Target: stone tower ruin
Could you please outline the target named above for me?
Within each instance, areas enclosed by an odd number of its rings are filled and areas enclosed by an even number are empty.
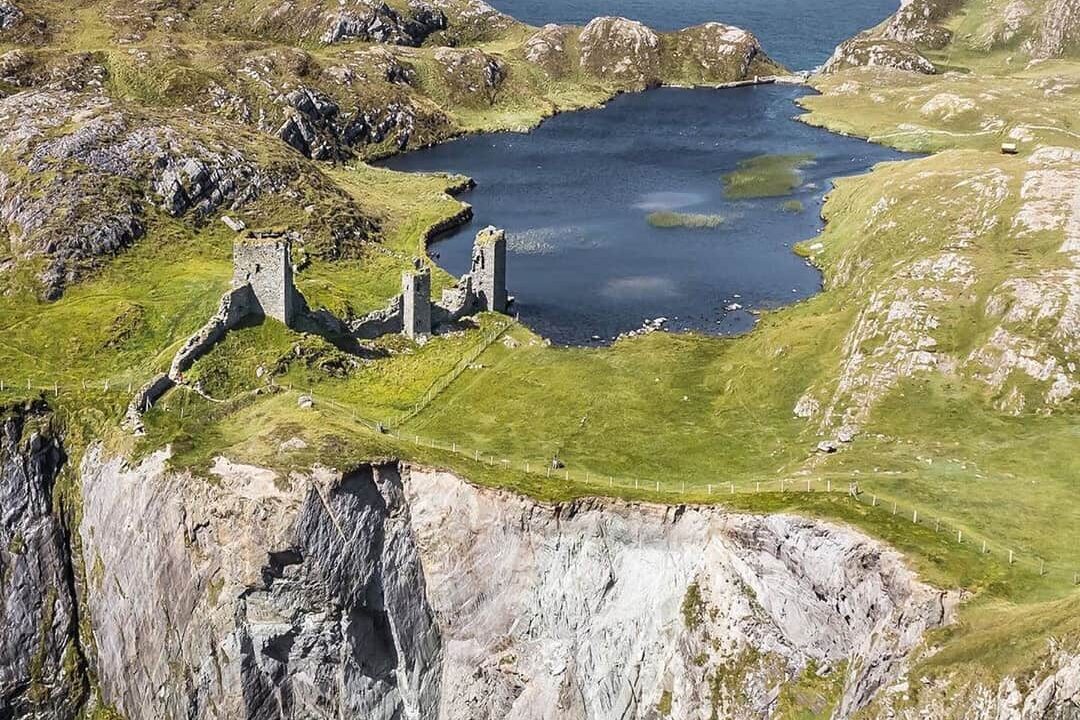
[[[402,280],[403,292],[402,296],[403,328],[404,334],[412,339],[416,339],[430,336],[432,332],[432,317],[430,296],[431,290],[431,277],[430,270],[417,261],[414,270],[403,273]]]
[[[506,286],[506,231],[489,226],[477,235],[474,247],[471,272],[474,288],[484,310],[503,313],[507,312],[508,298]]]
[[[292,328],[300,304],[294,283],[289,237],[282,233],[250,233],[234,243],[234,287],[250,286],[255,306],[251,312],[276,319]]]

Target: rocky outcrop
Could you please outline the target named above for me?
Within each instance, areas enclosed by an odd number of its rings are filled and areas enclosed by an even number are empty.
[[[554,24],[547,24],[527,39],[523,47],[526,59],[530,62],[541,67],[550,74],[554,76],[562,76],[568,74],[573,68],[569,51],[572,43],[576,41],[578,32],[575,28]]]
[[[835,72],[851,67],[861,67],[865,66],[884,67],[924,74],[936,74],[936,67],[916,49],[913,45],[890,39],[865,36],[860,36],[845,42],[838,46],[830,58],[820,70],[825,73]]]
[[[837,717],[847,717],[898,672],[925,629],[947,621],[952,597],[917,582],[899,555],[847,529],[797,518],[734,515],[720,509],[648,506],[593,500],[549,506],[507,493],[478,489],[451,475],[388,463],[342,474],[324,469],[288,474],[216,460],[207,479],[169,469],[165,451],[130,466],[94,447],[82,462],[84,560],[93,569],[89,598],[103,696],[129,718],[279,718],[328,714],[380,718],[647,718],[666,695],[672,718],[688,718],[711,705],[721,717],[760,712],[776,701],[776,688],[797,683],[807,667],[832,678],[842,695]],[[305,444],[285,440],[282,453]]]
[[[39,402],[23,406],[3,408],[0,423],[0,716],[46,720],[63,720],[76,717],[88,692],[85,665],[78,635],[78,609],[67,531],[54,503],[54,488],[66,458],[59,441],[54,437],[46,407]]]
[[[881,33],[882,37],[915,46],[933,49],[940,49],[946,46],[952,38],[952,33],[942,24],[960,5],[960,0],[907,0],[902,3],[901,7],[886,23]]]
[[[286,119],[277,132],[277,136],[286,143],[309,158],[320,160],[336,158],[337,154],[334,142],[337,136],[334,126],[339,113],[338,105],[328,96],[318,91],[307,88],[299,88],[286,95],[285,102],[287,109]]]
[[[1051,0],[1043,11],[1029,46],[1033,57],[1043,59],[1075,55],[1080,49],[1080,0]]]
[[[639,90],[664,83],[685,84],[722,84],[781,73],[783,69],[768,58],[755,36],[737,27],[713,22],[669,33],[659,33],[638,22],[616,17],[602,17],[592,21],[584,29],[548,24],[525,41],[523,49],[526,60],[542,68],[551,76],[564,76],[576,69],[623,88]]]
[[[580,65],[585,71],[605,79],[621,82],[639,88],[654,86],[660,83],[660,37],[656,32],[639,22],[616,17],[602,17],[592,20],[580,33]]]
[[[354,39],[365,41],[419,47],[428,36],[447,27],[447,16],[434,6],[420,0],[415,0],[409,4],[408,13],[404,15],[384,3],[379,2],[358,10],[342,10],[333,20],[321,39],[324,43],[331,44]]]
[[[0,0],[0,32],[9,30],[15,27],[24,17],[24,13],[20,10],[18,6],[7,0]]]
[[[336,207],[332,224],[313,217],[312,236],[322,236],[319,252],[338,257],[363,241],[372,225],[357,212],[350,199],[294,153],[282,147],[269,146],[231,124],[212,118],[172,118],[166,123],[101,96],[65,92],[54,88],[28,90],[0,100],[0,223],[9,228],[11,251],[17,259],[44,257],[43,294],[50,299],[58,297],[65,286],[140,239],[146,233],[150,206],[157,206],[168,215],[198,225],[220,210],[239,210],[262,196],[294,194],[298,185]],[[298,95],[295,102],[306,110],[307,95]]]
[[[443,81],[450,91],[451,96],[459,103],[466,104],[492,105],[497,101],[499,92],[508,74],[508,68],[500,59],[475,48],[462,49],[448,48],[438,48],[434,54],[434,58],[439,64]]]
[[[758,39],[752,34],[740,28],[716,22],[711,22],[702,25],[681,30],[669,36],[665,56],[665,64],[679,68],[674,71],[670,69],[666,73],[677,75],[684,80],[702,84],[730,82],[734,80],[781,73],[782,69],[767,57]]]

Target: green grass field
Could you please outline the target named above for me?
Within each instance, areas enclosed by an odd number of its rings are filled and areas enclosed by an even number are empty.
[[[1075,260],[1067,248],[1076,209],[1054,195],[1032,199],[1029,172],[1057,173],[1057,164],[1031,165],[1035,146],[1080,149],[1080,69],[1070,60],[1010,66],[1002,55],[955,44],[931,59],[967,71],[928,77],[880,69],[855,69],[813,81],[822,94],[803,98],[808,122],[934,156],[880,166],[867,176],[840,181],[824,207],[827,229],[798,247],[825,275],[825,292],[794,306],[762,314],[755,330],[736,339],[660,333],[620,341],[610,348],[557,348],[518,324],[487,344],[500,319],[480,316],[475,327],[418,345],[400,338],[384,338],[359,359],[271,322],[237,331],[191,370],[216,403],[177,389],[147,415],[148,436],[136,440],[117,428],[132,387],[167,368],[175,349],[212,313],[229,281],[232,234],[215,222],[200,227],[154,214],[147,237],[48,304],[35,299],[32,262],[12,275],[0,303],[0,396],[11,399],[44,393],[66,424],[71,466],[94,440],[134,459],[170,443],[174,466],[203,471],[216,455],[286,469],[396,457],[455,470],[476,483],[512,489],[550,502],[596,494],[667,503],[718,503],[745,512],[796,512],[852,525],[903,550],[927,581],[972,592],[959,624],[934,638],[943,648],[917,670],[973,679],[983,673],[1031,672],[1045,657],[1048,637],[1075,638],[1080,567],[1080,428],[1075,391],[1059,397],[1054,389],[1076,377],[1077,345],[1067,310]],[[310,304],[351,318],[381,307],[399,290],[400,272],[421,255],[430,228],[463,208],[447,191],[464,179],[399,173],[355,163],[319,168],[319,177],[378,224],[377,240],[344,259],[313,258],[296,279]],[[460,99],[426,48],[408,52],[425,107],[442,105],[453,124],[432,134],[529,127],[554,111],[601,103],[615,88],[571,73],[557,78],[520,63],[521,29],[479,45],[511,62],[512,79],[488,105]],[[180,67],[130,64],[94,10],[74,13],[60,43],[107,53],[111,94],[161,109],[180,103],[236,49],[258,50],[234,39],[194,44]],[[804,157],[764,156],[747,161],[724,179],[733,197],[784,197],[797,187]],[[304,222],[303,200],[257,208],[275,222]],[[816,446],[854,427],[854,441],[827,455]],[[1068,221],[1031,228],[1024,224],[1033,208]],[[712,227],[704,219],[675,216],[654,219],[683,227]],[[953,20],[955,28],[979,28],[984,21],[973,11]],[[1019,136],[1021,156],[1000,156],[1000,142]],[[332,63],[338,50],[309,48],[314,59]],[[311,392],[316,409],[300,410],[296,397]],[[436,268],[435,294],[453,280]],[[304,449],[282,451],[292,437],[304,437]],[[845,494],[852,481],[863,491],[858,501]],[[464,369],[461,360],[481,348],[483,352]],[[547,472],[555,456],[566,468]]]

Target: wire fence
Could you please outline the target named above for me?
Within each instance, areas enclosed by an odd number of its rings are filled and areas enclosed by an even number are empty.
[[[659,500],[722,503],[725,497],[775,493],[832,494],[836,496],[849,496],[853,501],[940,535],[943,541],[978,555],[992,556],[1008,566],[1032,572],[1037,575],[1080,585],[1080,569],[1070,569],[1061,564],[1054,564],[1036,554],[1020,552],[1007,543],[948,521],[942,515],[878,492],[858,488],[858,480],[808,476],[757,480],[723,481],[709,483],[662,480],[653,478],[612,475],[571,468],[555,463],[553,458],[510,458],[455,442],[442,441],[357,415],[354,408],[329,398],[320,398],[315,402],[352,416],[355,421],[377,432],[417,448],[450,454],[506,472],[520,473],[544,482],[557,481],[600,494],[633,494],[654,496]]]
[[[515,319],[508,319],[489,331],[449,372],[434,382],[414,405],[391,420],[374,420],[357,413],[356,408],[325,396],[278,387],[279,392],[310,395],[316,405],[327,407],[374,432],[415,447],[450,454],[506,472],[517,472],[544,482],[561,482],[600,494],[643,494],[670,501],[721,502],[726,497],[768,493],[830,493],[849,496],[863,505],[941,535],[942,539],[980,555],[991,556],[1009,566],[1080,586],[1080,569],[1070,569],[1059,563],[1053,563],[1035,553],[1020,551],[1006,542],[946,520],[942,514],[880,492],[855,489],[855,480],[808,476],[757,480],[691,482],[611,475],[568,467],[555,458],[510,458],[454,442],[447,442],[406,430],[403,426],[423,411],[517,323]],[[138,388],[132,380],[124,377],[74,383],[8,382],[0,379],[0,394],[40,393],[53,398],[98,392],[115,395],[125,403]],[[187,393],[175,409],[182,416],[188,401]],[[159,410],[173,412],[172,403],[159,403]]]
[[[507,318],[500,321],[498,325],[484,336],[482,340],[459,361],[452,370],[438,379],[428,388],[420,399],[414,406],[394,419],[392,423],[395,427],[403,425],[420,414],[444,391],[478,360],[489,348],[518,323],[517,318]]]

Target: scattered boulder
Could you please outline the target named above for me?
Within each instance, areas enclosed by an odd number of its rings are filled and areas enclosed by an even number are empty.
[[[838,446],[834,440],[826,440],[818,443],[816,447],[817,452],[825,454],[835,454],[838,450]]]
[[[651,87],[660,84],[661,58],[661,43],[658,34],[640,22],[617,17],[601,17],[593,20],[582,30],[580,37],[581,56],[580,65],[586,71],[601,78],[625,83],[638,88]]]
[[[528,39],[524,45],[525,56],[528,61],[543,68],[550,74],[554,76],[561,76],[569,73],[572,69],[572,64],[569,52],[570,44],[574,40],[575,28],[553,24],[547,24]]]
[[[911,44],[891,39],[862,36],[847,41],[838,46],[831,57],[822,68],[823,73],[836,72],[847,68],[864,66],[883,67],[924,74],[936,74],[936,67]]]
[[[298,407],[306,410],[313,409],[315,404],[313,398],[309,395],[305,394],[298,397]]]
[[[439,9],[421,0],[413,0],[410,4],[409,14],[405,16],[384,3],[373,4],[364,11],[343,10],[334,19],[321,38],[325,44],[332,44],[354,39],[363,41],[417,47],[421,45],[428,36],[447,27],[447,16]]]
[[[951,93],[940,93],[928,100],[919,110],[921,116],[943,122],[948,122],[969,116],[977,112],[978,107],[973,100]]]
[[[782,70],[764,52],[758,39],[751,33],[740,28],[716,22],[712,22],[682,30],[674,34],[665,61],[680,67],[679,76],[693,82],[706,83],[728,82],[734,79],[775,74]]]
[[[15,27],[24,18],[24,14],[18,7],[8,0],[0,0],[0,31],[6,31]]]

